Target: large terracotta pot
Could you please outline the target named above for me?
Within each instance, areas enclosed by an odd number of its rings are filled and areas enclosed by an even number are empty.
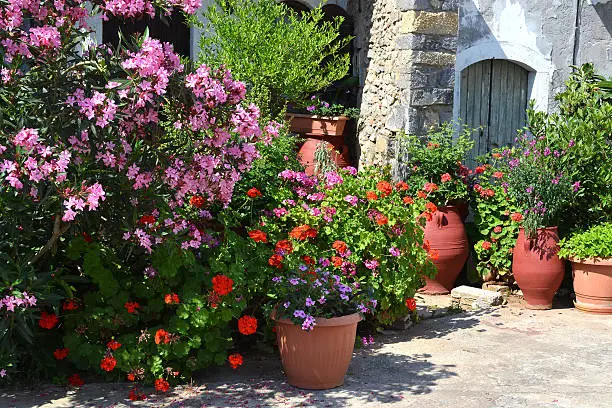
[[[312,138],[308,138],[300,148],[298,154],[298,159],[304,167],[306,173],[310,176],[314,174],[315,168],[315,153],[320,143],[323,143],[327,144],[327,148],[331,148],[331,160],[335,162],[338,167],[342,168],[350,166],[350,162],[348,146],[344,145],[339,149],[338,149],[327,142]]]
[[[434,261],[438,273],[435,279],[430,279],[425,276],[426,285],[418,292],[429,294],[448,294],[454,286],[455,282],[463,267],[469,255],[469,244],[463,220],[463,213],[461,208],[456,206],[448,206],[446,207],[440,207],[433,215],[432,220],[427,222],[424,231],[424,240],[429,241],[430,247],[438,252],[438,259]]]
[[[298,133],[307,137],[320,136],[343,136],[345,127],[349,119],[347,116],[327,117],[322,117],[313,115],[288,113],[287,118],[290,122],[290,132]]]
[[[573,274],[573,285],[576,296],[575,307],[582,311],[600,314],[612,314],[612,257],[605,259],[587,259],[583,260],[571,259]]]
[[[309,332],[305,331],[299,326],[286,319],[276,320],[277,341],[284,370],[290,384],[299,388],[310,389],[328,389],[342,385],[351,360],[355,341],[357,324],[361,319],[361,315],[357,313],[351,315],[328,319],[316,318],[316,324],[313,330]]]
[[[513,251],[513,262],[512,269],[515,280],[522,292],[528,309],[551,309],[554,295],[560,286],[564,276],[565,267],[564,262],[557,255],[559,249],[558,244],[559,239],[557,227],[538,228],[536,236],[531,239],[527,237],[523,228],[521,228]]]

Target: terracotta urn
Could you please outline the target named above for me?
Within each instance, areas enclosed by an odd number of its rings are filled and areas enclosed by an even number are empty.
[[[535,237],[528,237],[521,227],[513,252],[513,261],[512,270],[516,282],[523,293],[527,309],[551,309],[554,295],[560,286],[564,276],[565,266],[564,261],[559,258],[557,254],[559,250],[558,243],[559,239],[557,227],[538,228]]]
[[[342,385],[351,360],[355,341],[357,325],[362,318],[360,314],[356,313],[350,315],[328,319],[316,318],[316,324],[311,331],[306,331],[288,319],[275,320],[276,326],[277,341],[283,367],[289,383],[299,388],[316,390],[334,388]]]
[[[458,276],[463,268],[469,254],[469,244],[464,223],[463,222],[464,214],[462,208],[455,206],[440,207],[434,214],[431,221],[427,221],[424,231],[424,240],[429,242],[430,248],[438,252],[438,259],[434,260],[434,264],[438,270],[437,276],[433,279],[425,277],[426,285],[418,291],[427,294],[448,294],[452,289]]]
[[[612,314],[612,258],[604,259],[587,259],[581,260],[575,259],[571,259],[574,291],[576,295],[576,299],[574,304],[577,309],[582,311],[599,314]]]
[[[331,160],[340,168],[344,168],[350,166],[350,160],[348,146],[345,145],[341,146],[341,150],[338,150],[328,142],[312,138],[307,138],[299,150],[298,155],[298,159],[304,167],[304,170],[307,175],[312,176],[315,171],[315,152],[321,143],[325,144],[327,148],[331,150],[330,155]]]

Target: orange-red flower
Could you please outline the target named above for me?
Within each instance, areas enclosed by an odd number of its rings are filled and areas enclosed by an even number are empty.
[[[482,247],[484,250],[488,250],[490,249],[492,245],[491,242],[485,241],[482,243]]]
[[[440,147],[440,144],[438,143],[428,142],[427,144],[427,148],[430,149],[432,149]]]
[[[277,254],[274,254],[269,258],[268,263],[269,265],[276,268],[280,269],[283,267],[282,260],[283,262],[283,258],[281,255]]]
[[[213,288],[214,292],[221,296],[229,294],[233,289],[233,280],[224,275],[217,275],[212,278]]]
[[[243,364],[243,357],[238,353],[233,354],[228,356],[228,360],[230,365],[233,369],[236,369]]]
[[[338,240],[332,244],[332,248],[336,250],[338,253],[342,255],[343,254],[348,250],[348,247],[346,243],[342,241]]]
[[[431,249],[428,253],[428,258],[432,261],[437,261],[439,258],[439,251],[434,249]]]
[[[446,173],[441,176],[441,182],[444,183],[451,181],[452,178],[450,174],[448,173]]]
[[[140,308],[140,306],[138,302],[126,302],[124,305],[124,306],[129,314],[132,314],[136,312],[136,309]]]
[[[502,232],[502,227],[500,226],[496,226],[493,231],[493,232],[498,234]]]
[[[409,185],[406,182],[402,181],[398,181],[395,186],[396,190],[401,191],[405,191],[409,189]]]
[[[315,264],[315,260],[312,257],[305,255],[300,258],[305,262],[306,265],[313,265]]]
[[[133,389],[131,390],[130,391],[128,397],[131,401],[142,401],[147,399],[147,398],[146,394],[138,392],[137,390]]]
[[[156,344],[160,344],[162,343],[166,344],[170,342],[170,334],[166,331],[163,329],[158,329],[155,335],[154,340]]]
[[[496,159],[499,159],[503,156],[499,153],[494,153],[493,152],[492,157]]]
[[[76,387],[80,387],[80,386],[84,385],[84,380],[81,379],[80,375],[75,373],[76,374],[71,375],[68,379],[69,384]]]
[[[368,191],[367,193],[366,191],[366,196],[367,200],[372,201],[374,201],[378,199],[378,195],[373,191]]]
[[[251,335],[256,333],[258,322],[256,318],[252,316],[245,315],[241,317],[238,321],[238,328],[240,333],[244,335]]]
[[[73,311],[78,309],[79,307],[77,303],[72,299],[68,299],[63,302],[63,304],[62,309],[65,311]]]
[[[375,217],[375,220],[378,225],[386,225],[388,222],[388,217],[381,213],[377,213]]]
[[[402,198],[404,203],[405,204],[409,205],[414,204],[414,199],[412,197],[406,196]]]
[[[308,225],[304,224],[294,228],[289,234],[290,237],[299,240],[305,240],[309,238],[316,238],[318,231]]]
[[[259,230],[253,230],[248,232],[249,237],[255,242],[257,243],[258,242],[267,243],[267,237],[265,233],[263,231]]]
[[[39,322],[39,326],[42,328],[49,330],[56,326],[59,321],[59,318],[53,313],[48,313],[43,311],[40,318]]]
[[[253,187],[247,191],[247,196],[251,198],[261,197],[262,195],[262,194],[257,188]]]
[[[128,373],[127,375],[127,379],[130,381],[135,381],[135,374],[133,373]]]
[[[117,350],[120,346],[121,348],[121,343],[118,342],[113,339],[107,343],[107,347],[112,350]]]
[[[423,191],[419,190],[417,193],[417,197],[421,199],[423,199],[427,198],[427,194]]]
[[[493,175],[494,178],[498,178],[499,179],[503,177],[503,172],[496,171],[498,172],[494,172]]]
[[[281,240],[276,243],[275,247],[275,251],[278,253],[282,252],[284,254],[288,254],[293,252],[293,248],[292,243],[288,240]]]
[[[341,267],[343,262],[341,257],[333,256],[331,258],[331,263],[336,267]]]
[[[523,215],[520,213],[516,212],[511,215],[511,219],[516,222],[521,222],[523,219]]]
[[[424,186],[424,190],[430,193],[434,192],[438,190],[438,185],[434,183],[432,183],[427,182]]]
[[[425,251],[429,252],[431,247],[430,245],[430,241],[428,240],[424,240],[422,247]]]
[[[437,206],[433,203],[431,202],[427,202],[425,208],[426,206],[426,210],[433,214],[434,213],[438,210]]]
[[[116,359],[115,358],[111,356],[107,356],[102,359],[100,363],[100,367],[104,370],[108,372],[113,371],[117,363]]]
[[[478,174],[480,174],[484,172],[486,168],[484,167],[486,166],[477,166],[475,169],[475,173]]]
[[[205,203],[205,201],[204,197],[198,195],[196,196],[192,196],[189,201],[190,205],[198,209],[203,207]]]
[[[411,311],[414,311],[416,308],[416,300],[413,298],[407,298],[405,302],[406,307]]]
[[[56,349],[53,353],[54,357],[58,360],[62,360],[66,358],[67,357],[69,353],[69,349],[67,348],[63,348],[61,349]]]
[[[167,392],[169,389],[169,383],[165,380],[162,378],[157,378],[154,383],[155,387],[156,390],[162,392]]]
[[[175,293],[169,293],[171,294],[166,294],[164,297],[164,302],[167,304],[176,304],[180,303],[180,299],[178,295]]]
[[[379,192],[381,192],[381,197],[385,197],[391,194],[393,190],[392,186],[389,182],[385,181],[381,181],[377,183],[376,187]]]
[[[156,222],[155,217],[151,215],[143,215],[140,219],[140,223],[144,225],[153,224]]]

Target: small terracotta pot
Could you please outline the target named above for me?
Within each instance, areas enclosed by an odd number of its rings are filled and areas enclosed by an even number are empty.
[[[360,314],[356,313],[351,315],[328,319],[316,318],[316,325],[310,332],[304,331],[301,327],[286,319],[276,320],[277,341],[284,370],[287,376],[289,384],[304,389],[329,389],[342,385],[351,360],[355,341],[357,324],[362,318]]]
[[[599,314],[612,314],[612,258],[604,259],[587,259],[583,260],[571,259],[573,274],[573,285],[576,296],[575,307],[582,311]]]
[[[463,220],[462,208],[455,206],[439,207],[431,221],[427,221],[424,231],[424,239],[429,242],[431,248],[438,251],[439,257],[433,262],[438,270],[437,278],[433,279],[425,277],[426,285],[418,291],[427,294],[448,294],[454,286],[455,282],[463,267],[469,255],[469,244]]]
[[[555,293],[561,285],[565,270],[564,261],[559,258],[557,254],[559,249],[558,244],[558,227],[538,228],[536,236],[531,239],[527,237],[523,228],[521,228],[513,251],[513,260],[512,271],[517,284],[523,293],[528,309],[552,309],[552,301]]]
[[[320,136],[340,136],[344,134],[344,130],[349,118],[345,116],[329,117],[323,117],[315,115],[300,114],[288,113],[287,118],[290,122],[290,132],[298,133],[307,137]]]
[[[338,150],[327,142],[312,138],[308,138],[300,148],[298,154],[298,159],[303,166],[306,174],[310,176],[314,174],[315,168],[315,153],[320,143],[326,143],[328,148],[332,149],[330,156],[332,161],[334,161],[338,167],[342,168],[350,166],[350,162],[348,146],[344,145]]]

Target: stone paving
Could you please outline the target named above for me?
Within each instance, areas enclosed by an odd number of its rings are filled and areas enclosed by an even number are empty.
[[[441,317],[424,320],[406,330],[392,330],[377,336],[375,345],[356,351],[343,387],[331,390],[315,392],[295,389],[285,382],[278,359],[274,354],[255,353],[246,357],[247,364],[236,372],[225,368],[211,370],[191,386],[179,388],[164,396],[152,394],[147,401],[131,403],[127,400],[128,384],[87,384],[77,391],[54,387],[46,387],[31,392],[0,390],[0,407],[266,407],[374,407],[378,406],[432,408],[442,407],[509,408],[612,408],[612,317],[588,315],[569,307],[559,308],[548,311],[528,311],[512,300],[508,305],[479,311],[447,314]],[[449,297],[442,297],[432,303],[450,304]],[[421,309],[423,317],[431,317]]]

